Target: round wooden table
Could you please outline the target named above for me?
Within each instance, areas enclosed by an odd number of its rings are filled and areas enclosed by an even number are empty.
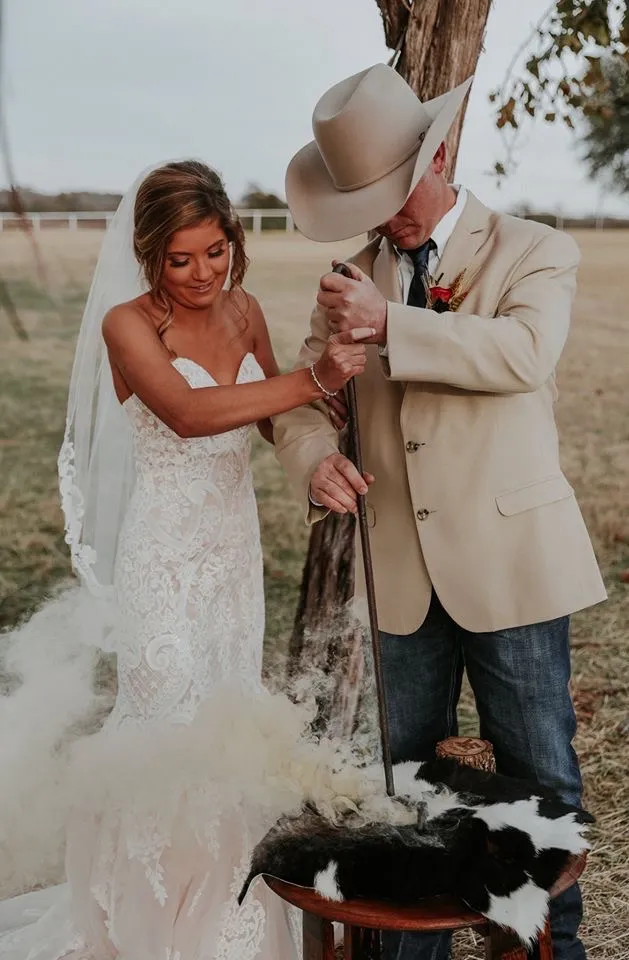
[[[475,928],[484,936],[486,960],[527,960],[527,951],[516,937],[488,920],[459,901],[444,897],[429,898],[412,906],[399,906],[389,902],[361,900],[337,902],[324,899],[312,889],[297,886],[275,878],[265,877],[266,884],[285,901],[301,909],[303,916],[303,960],[334,960],[335,952],[333,922],[344,926],[344,960],[380,960],[380,930],[431,932]],[[567,889],[582,875],[586,860],[586,853],[570,858],[566,868],[550,893],[552,899]],[[553,954],[548,922],[539,939],[539,960],[552,960]]]

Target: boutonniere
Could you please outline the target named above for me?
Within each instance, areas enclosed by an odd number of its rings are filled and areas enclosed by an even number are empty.
[[[463,269],[455,278],[451,286],[440,285],[443,273],[435,280],[428,276],[425,281],[426,299],[426,308],[431,309],[438,313],[452,312],[457,310],[468,293],[471,286],[472,278],[467,278],[467,271]]]

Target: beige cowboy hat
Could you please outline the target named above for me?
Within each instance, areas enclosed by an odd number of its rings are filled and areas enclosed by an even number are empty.
[[[287,169],[285,185],[287,201],[296,226],[308,238],[319,241],[336,241],[360,235],[387,221],[401,209],[429,165],[452,124],[472,82],[472,76],[448,93],[422,103],[407,83],[394,69],[383,64],[377,64],[336,84],[325,93],[315,106],[312,123],[315,138],[294,156]]]

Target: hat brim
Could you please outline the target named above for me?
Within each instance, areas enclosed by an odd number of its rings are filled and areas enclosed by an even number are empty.
[[[361,235],[392,218],[403,206],[432,160],[439,146],[446,136],[472,83],[471,77],[451,91],[423,104],[432,121],[418,150],[399,166],[377,181],[351,191],[341,191],[336,188],[315,141],[310,142],[293,157],[286,172],[285,186],[287,201],[296,227],[309,239],[323,242],[338,241]]]

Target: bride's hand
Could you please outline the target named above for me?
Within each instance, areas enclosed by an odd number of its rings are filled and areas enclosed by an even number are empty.
[[[340,390],[353,377],[360,374],[364,371],[366,360],[366,348],[360,341],[374,336],[372,328],[357,328],[353,330],[331,335],[321,356],[314,365],[314,371],[322,387],[331,394]]]

